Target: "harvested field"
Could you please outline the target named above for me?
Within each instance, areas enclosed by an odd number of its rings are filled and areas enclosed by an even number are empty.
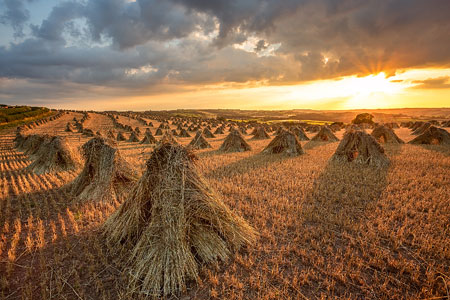
[[[191,300],[376,300],[381,299],[450,300],[450,13],[450,1],[372,1],[256,0],[248,1],[54,0],[50,1],[0,0],[0,261],[0,300]]]
[[[188,282],[183,299],[446,299],[450,282],[450,238],[449,232],[450,206],[450,157],[447,145],[407,145],[415,137],[408,128],[401,128],[394,131],[406,144],[382,144],[391,164],[382,169],[356,164],[334,164],[329,162],[340,143],[300,142],[306,154],[293,157],[260,154],[271,140],[251,140],[251,136],[243,136],[251,147],[250,151],[229,153],[218,151],[229,131],[208,140],[212,148],[196,150],[198,170],[221,197],[225,205],[242,217],[260,233],[256,242],[233,254],[228,261],[202,266],[198,269],[200,282]],[[106,244],[102,229],[105,221],[121,205],[119,201],[77,201],[69,187],[81,171],[63,171],[36,175],[27,168],[33,161],[13,146],[15,131],[3,131],[0,136],[0,299],[132,299],[147,298],[144,294],[135,293],[130,289],[128,273],[120,268],[122,262]],[[47,134],[64,136],[73,147],[79,147],[90,139],[77,132],[65,132],[66,124],[82,118],[82,114],[71,112],[56,120],[27,131],[23,134]],[[145,169],[145,162],[151,155],[154,145],[125,142],[116,145],[125,160],[141,174]],[[89,112],[90,118],[84,122],[84,128],[105,132],[113,125],[107,116]],[[145,132],[146,127],[135,123],[136,119],[120,116],[119,121]],[[187,145],[193,137],[176,138],[180,144]],[[155,125],[150,130],[154,133],[160,121],[148,119]],[[344,129],[334,134],[342,140]],[[306,132],[311,139],[316,133]]]

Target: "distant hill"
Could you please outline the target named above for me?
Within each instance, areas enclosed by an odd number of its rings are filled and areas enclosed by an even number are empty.
[[[0,129],[11,127],[34,121],[38,119],[44,118],[49,116],[55,113],[49,109],[45,107],[19,106],[15,106],[0,104]]]
[[[184,109],[165,111],[151,111],[152,114],[158,114],[162,116],[178,116],[191,117],[218,118],[235,120],[267,122],[272,121],[284,121],[288,120],[306,122],[304,121],[337,122],[343,122],[348,123],[355,118],[355,116],[361,113],[369,113],[374,115],[374,122],[394,122],[424,120],[450,120],[450,108],[405,108],[403,109],[369,109],[347,110],[316,110],[306,109],[284,110],[251,110],[229,109]]]

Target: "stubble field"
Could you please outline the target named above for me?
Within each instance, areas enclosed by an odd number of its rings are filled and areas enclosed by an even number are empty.
[[[246,219],[260,234],[256,243],[242,250],[227,262],[201,267],[201,284],[191,284],[181,299],[448,299],[450,286],[450,162],[449,149],[441,146],[383,145],[391,162],[388,168],[380,169],[351,164],[337,164],[328,162],[339,143],[301,142],[306,154],[294,158],[276,155],[260,155],[261,151],[270,140],[252,141],[245,135],[253,150],[241,153],[222,153],[217,150],[228,132],[209,140],[213,149],[195,151],[199,157],[198,168],[227,205]],[[136,294],[127,285],[128,274],[120,269],[118,262],[104,241],[101,224],[121,203],[78,203],[66,187],[76,177],[77,171],[38,175],[24,169],[31,161],[23,154],[15,150],[13,142],[14,132],[6,131],[0,135],[0,299],[136,299]],[[78,133],[64,132],[65,125],[75,117],[80,119],[82,114],[72,112],[26,133],[45,133],[66,136],[73,145],[80,146],[90,139]],[[118,142],[117,146],[129,162],[141,173],[153,147],[136,143]],[[83,127],[104,133],[114,126],[106,115],[91,113]],[[413,138],[408,128],[396,129],[397,135],[407,142]],[[121,116],[118,121],[145,130],[136,120]],[[178,138],[181,144],[187,145],[192,138]],[[154,132],[160,123],[152,119]],[[340,139],[345,130],[336,133]]]

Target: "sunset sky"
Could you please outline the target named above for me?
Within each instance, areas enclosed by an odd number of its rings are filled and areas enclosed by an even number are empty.
[[[39,105],[58,108],[109,110],[132,110],[194,108],[289,109],[299,108],[328,109],[428,107],[450,107],[450,0],[444,0],[215,0],[0,0],[0,103]]]

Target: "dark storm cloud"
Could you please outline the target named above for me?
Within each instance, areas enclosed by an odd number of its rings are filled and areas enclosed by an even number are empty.
[[[83,83],[101,84],[114,83],[118,81],[126,80],[126,71],[139,68],[149,64],[154,61],[163,60],[165,55],[161,49],[155,46],[150,45],[145,48],[151,53],[141,53],[137,50],[122,52],[106,47],[79,48],[77,47],[62,47],[58,42],[48,41],[44,41],[40,39],[29,39],[19,44],[14,44],[8,49],[0,48],[0,77],[32,78],[37,79],[47,80],[51,79],[55,80],[59,79]]]
[[[433,5],[425,1],[334,1],[310,1],[302,6],[294,18],[284,19],[277,23],[277,32],[271,37],[281,41],[282,45],[279,51],[288,54],[296,53],[296,59],[301,62],[305,60],[305,55],[311,56],[307,64],[303,64],[301,77],[312,79],[358,73],[363,74],[384,71],[394,71],[398,68],[419,67],[430,65],[444,66],[450,64],[450,41],[448,34],[450,27],[450,1],[432,1]],[[319,56],[326,57],[334,64],[330,67],[327,63],[320,63]]]
[[[53,8],[48,18],[44,20],[40,26],[31,25],[33,35],[40,38],[51,41],[59,41],[64,42],[62,35],[65,29],[69,29],[67,26],[71,24],[70,21],[82,17],[85,11],[84,6],[79,3],[75,2],[64,2]]]
[[[241,1],[231,0],[218,0],[214,1],[204,0],[172,0],[193,10],[202,12],[215,17],[219,22],[219,33],[217,41],[218,46],[223,46],[230,40],[229,35],[235,35],[237,31],[261,33],[262,32],[268,33],[275,30],[276,26],[276,21],[284,17],[290,16],[294,15],[298,8],[302,4],[303,0],[287,0],[283,1],[275,0],[245,0]]]
[[[446,76],[442,76],[444,77],[432,78],[424,80],[417,80],[411,82],[416,85],[411,88],[418,89],[450,89],[450,77]]]
[[[86,16],[93,39],[97,41],[101,39],[102,34],[112,38],[115,45],[122,49],[129,48],[137,45],[144,44],[150,40],[158,40],[163,41],[185,37],[195,30],[200,27],[204,30],[208,30],[208,23],[194,11],[188,11],[184,6],[173,3],[169,1],[151,0],[138,0],[134,2],[127,3],[122,0],[90,0],[86,6]]]
[[[242,0],[138,0],[134,2],[122,0],[75,0],[60,3],[50,11],[48,17],[39,24],[31,25],[32,35],[7,47],[0,47],[0,77],[48,81],[64,81],[95,86],[111,86],[137,90],[160,83],[191,84],[224,82],[242,82],[260,80],[279,84],[356,74],[361,75],[383,71],[390,75],[400,68],[450,66],[450,0],[423,1],[419,0]],[[6,4],[0,12],[2,22],[11,26],[19,33],[30,17],[24,0],[0,0]],[[247,51],[233,48],[233,44],[241,44],[248,40],[259,41]],[[260,56],[274,44],[281,45],[272,56]]]
[[[4,12],[0,13],[0,24],[6,24],[10,25],[14,29],[14,33],[15,37],[23,37],[23,27],[25,23],[29,20],[30,16],[29,12],[25,6],[25,1],[21,0],[1,0],[0,5],[0,9],[4,10]],[[27,2],[31,2],[30,0]]]

